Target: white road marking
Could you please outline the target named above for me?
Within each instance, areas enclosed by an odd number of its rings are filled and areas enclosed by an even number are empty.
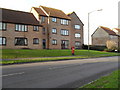
[[[9,76],[18,75],[24,74],[26,72],[18,72],[20,73],[15,73],[3,75],[0,76],[1,77]]]

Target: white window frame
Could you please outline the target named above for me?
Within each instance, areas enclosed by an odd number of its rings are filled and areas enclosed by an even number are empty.
[[[1,22],[0,23],[0,30],[6,30],[7,28],[7,23]]]
[[[68,36],[69,34],[69,30],[61,29],[61,35]]]
[[[33,38],[33,44],[39,44],[39,38]]]
[[[35,31],[39,31],[39,26],[33,26],[33,30]]]
[[[69,25],[69,21],[66,19],[61,19],[61,24],[64,25]]]
[[[42,23],[45,22],[45,16],[41,16],[41,21]]]
[[[57,40],[55,39],[52,40],[52,45],[57,45]]]
[[[79,41],[75,41],[75,48],[79,49],[80,47],[80,42]]]
[[[27,25],[19,24],[15,24],[15,31],[27,32],[28,30],[28,29]]]
[[[80,38],[81,36],[81,34],[79,33],[75,33],[75,38]]]
[[[6,37],[0,37],[0,45],[6,45]]]
[[[53,17],[52,18],[52,22],[57,22],[57,18]]]
[[[15,37],[15,46],[27,46],[28,44],[28,39],[23,37]],[[24,43],[22,44],[20,44],[20,39],[25,41],[21,41]]]
[[[55,34],[57,33],[57,29],[56,28],[52,28],[52,33]]]
[[[74,24],[74,28],[78,30],[81,29],[81,26],[76,24],[75,26]]]

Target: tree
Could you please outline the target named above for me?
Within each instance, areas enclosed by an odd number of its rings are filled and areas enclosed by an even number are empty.
[[[108,49],[109,50],[113,51],[113,50],[117,49],[118,46],[116,42],[111,40],[108,40],[106,43],[106,45]]]

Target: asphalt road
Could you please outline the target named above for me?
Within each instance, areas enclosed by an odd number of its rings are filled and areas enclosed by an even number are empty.
[[[102,58],[84,59],[69,60],[61,61],[53,61],[49,62],[31,63],[27,64],[11,65],[3,66],[2,69],[3,72],[1,76],[0,76],[3,80],[2,81],[2,87],[5,88],[75,88],[81,86],[90,82],[93,80],[97,79],[102,76],[106,75],[117,69],[118,69],[118,57],[116,56],[114,57],[106,57]]]

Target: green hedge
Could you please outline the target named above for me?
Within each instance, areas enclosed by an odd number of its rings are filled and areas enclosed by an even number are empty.
[[[94,50],[103,51],[107,48],[106,46],[102,46],[94,45],[89,45],[90,50]],[[83,45],[82,49],[83,48],[84,49],[88,49],[88,45]]]

